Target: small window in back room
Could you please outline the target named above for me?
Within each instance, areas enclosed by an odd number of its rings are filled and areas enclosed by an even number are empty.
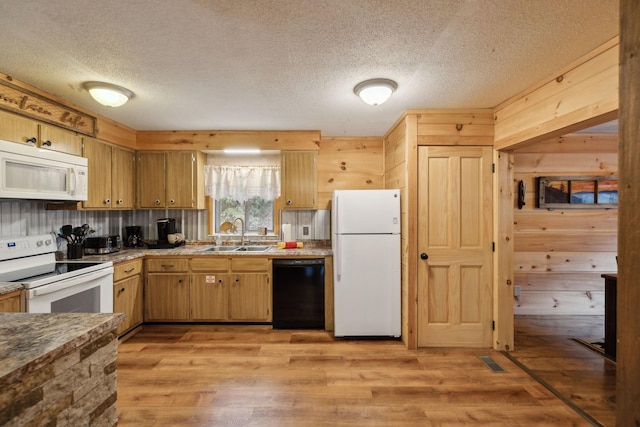
[[[245,226],[245,233],[257,232],[259,227],[266,227],[271,234],[274,230],[275,215],[274,208],[274,202],[280,195],[280,153],[274,153],[255,155],[230,156],[219,152],[209,152],[205,169],[205,194],[210,196],[213,204],[211,211],[214,215],[214,232],[218,231],[223,223],[230,222],[240,230],[242,226],[238,218],[242,219]]]

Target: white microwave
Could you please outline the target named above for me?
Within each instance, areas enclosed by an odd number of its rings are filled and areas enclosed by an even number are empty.
[[[40,148],[30,145],[0,140],[0,198],[52,200],[59,201],[87,201],[88,185],[88,160],[82,157]]]

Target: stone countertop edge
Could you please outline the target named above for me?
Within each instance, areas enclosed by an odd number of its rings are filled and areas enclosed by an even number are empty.
[[[0,313],[0,388],[9,387],[27,374],[34,372],[87,343],[115,329],[126,318],[123,313],[20,313]]]

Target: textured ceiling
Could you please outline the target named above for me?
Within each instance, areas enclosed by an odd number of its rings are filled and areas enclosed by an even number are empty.
[[[0,2],[0,71],[138,130],[320,130],[324,136],[382,136],[406,109],[490,108],[547,77],[618,34],[618,0],[120,0],[98,1],[76,0],[7,0]],[[112,109],[97,105],[80,86],[90,79],[114,83],[131,89],[137,96],[123,107]],[[376,108],[365,104],[353,94],[353,88],[359,81],[377,77],[393,78],[399,87],[388,102]]]

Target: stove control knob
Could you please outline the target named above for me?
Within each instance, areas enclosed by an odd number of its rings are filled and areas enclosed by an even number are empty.
[[[38,240],[36,243],[37,246],[39,247],[43,246],[44,242],[42,240]]]
[[[48,239],[44,241],[45,245],[46,246],[50,246],[52,244],[52,240],[50,239]]]

